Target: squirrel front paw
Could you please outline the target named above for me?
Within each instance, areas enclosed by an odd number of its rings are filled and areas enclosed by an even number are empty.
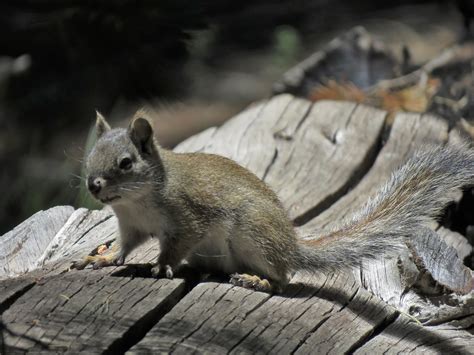
[[[158,264],[153,267],[152,266],[151,272],[152,276],[156,278],[164,276],[169,279],[173,279],[174,273],[173,275],[173,271],[170,265],[164,265],[164,267],[163,267],[159,264]]]
[[[125,255],[123,254],[118,254],[112,261],[112,263],[117,266],[122,266],[125,262]]]
[[[119,254],[115,255],[113,254],[104,256],[100,255],[88,256],[79,261],[74,261],[71,266],[71,269],[75,269],[80,270],[84,269],[87,265],[91,264],[93,269],[97,270],[104,267],[111,266],[120,266],[124,264],[125,260],[125,256],[123,254]]]
[[[90,262],[87,257],[81,260],[77,260],[72,262],[70,266],[70,269],[83,270]]]
[[[93,262],[92,266],[94,270],[109,266],[121,266],[123,265],[125,261],[125,257],[124,255],[120,253],[121,254],[106,256],[100,256]]]

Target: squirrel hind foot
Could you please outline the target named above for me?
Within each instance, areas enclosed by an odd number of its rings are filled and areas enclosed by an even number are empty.
[[[235,286],[238,286],[257,291],[271,293],[276,291],[274,285],[273,287],[269,280],[261,278],[255,275],[243,274],[234,273],[230,275],[230,283]]]
[[[70,269],[82,270],[86,268],[87,266],[92,264],[93,265],[97,262],[98,258],[97,256],[93,256],[89,255],[84,257],[80,260],[73,261],[71,264]]]
[[[109,256],[98,256],[90,257],[94,259],[92,260],[91,261],[92,267],[95,271],[104,267],[115,266],[119,266],[123,264],[118,264],[117,261],[117,256],[111,255],[107,255]]]

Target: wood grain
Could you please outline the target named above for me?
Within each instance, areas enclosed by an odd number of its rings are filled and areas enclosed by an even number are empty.
[[[321,275],[317,278],[299,277],[294,279],[290,287],[281,295],[271,296],[265,293],[253,292],[226,284],[206,283],[198,285],[135,346],[130,349],[130,354],[148,351],[157,352],[171,350],[175,353],[205,352],[216,353],[307,353],[316,347],[324,352],[331,350],[341,354],[373,331],[375,327],[393,315],[394,311],[380,300],[358,286],[349,274],[327,276]]]
[[[38,212],[21,224],[9,232],[0,237],[0,279],[21,274],[36,268],[38,261],[46,250],[49,250],[51,242],[69,217],[73,213],[74,209],[69,206],[59,206],[48,210]]]
[[[396,258],[362,262],[360,269],[345,273],[305,275],[298,272],[282,295],[270,295],[232,286],[227,281],[194,283],[187,279],[157,280],[150,278],[149,268],[159,255],[159,244],[151,240],[140,247],[128,258],[125,266],[94,270],[69,271],[71,262],[91,253],[100,245],[117,239],[117,220],[109,210],[91,211],[84,209],[61,208],[45,212],[24,222],[1,241],[2,251],[7,256],[26,239],[26,246],[41,238],[41,244],[31,254],[27,278],[0,281],[0,298],[3,350],[24,352],[157,353],[161,352],[188,353],[351,353],[405,351],[441,352],[452,346],[462,352],[472,343],[468,338],[474,307],[473,293],[455,295],[436,285],[428,295],[426,289],[418,287],[423,267],[416,263],[408,247]],[[176,152],[199,151],[225,155],[249,168],[276,190],[302,235],[316,236],[330,229],[365,203],[368,196],[376,191],[393,170],[424,144],[445,144],[452,135],[446,123],[430,115],[399,113],[389,125],[386,112],[353,103],[324,101],[313,104],[290,95],[281,95],[252,106],[222,126],[209,129],[179,145]],[[446,258],[454,262],[451,269],[468,272],[456,258],[469,255],[472,248],[464,237],[432,224],[452,248]],[[422,265],[435,272],[427,279],[449,286],[449,275],[434,257]],[[10,262],[8,272],[19,274],[27,270]],[[413,322],[415,318],[425,323],[425,327]],[[54,221],[44,227],[39,221]]]
[[[90,273],[73,272],[62,275],[55,275],[44,279],[39,282],[4,312],[2,318],[5,328],[3,332],[6,351],[28,350],[32,352],[45,350],[59,352],[86,352],[111,351],[124,346],[122,337],[128,335],[130,341],[140,336],[150,323],[171,308],[179,299],[184,290],[184,283],[179,280],[157,280],[150,278],[132,278],[109,277],[106,273],[100,272]]]

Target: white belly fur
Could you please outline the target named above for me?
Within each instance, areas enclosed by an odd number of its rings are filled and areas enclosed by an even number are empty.
[[[188,259],[189,263],[194,266],[209,271],[218,271],[226,273],[232,273],[237,271],[237,266],[229,246],[228,240],[229,236],[229,232],[225,226],[220,226],[212,229],[208,234],[198,245],[192,252]]]

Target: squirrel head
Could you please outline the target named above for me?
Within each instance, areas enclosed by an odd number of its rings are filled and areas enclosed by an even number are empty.
[[[143,116],[143,112],[139,111],[134,117],[127,129],[121,128],[112,129],[103,116],[98,111],[96,122],[97,141],[87,157],[86,164],[86,183],[89,190],[95,198],[106,204],[121,204],[131,200],[137,200],[149,194],[157,183],[164,180],[164,173],[160,158],[159,147],[154,137],[153,129],[149,120]]]

